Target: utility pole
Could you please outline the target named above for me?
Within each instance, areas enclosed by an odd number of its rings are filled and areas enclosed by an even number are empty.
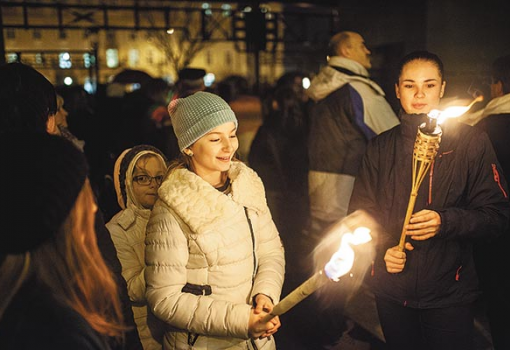
[[[3,18],[2,11],[2,7],[0,4],[0,65],[2,65],[6,63],[5,54],[5,48],[4,33]]]
[[[266,13],[259,5],[258,1],[252,2],[250,11],[244,11],[245,31],[246,51],[253,54],[255,73],[255,84],[254,88],[256,93],[260,93],[260,51],[265,51],[267,43],[266,17]]]

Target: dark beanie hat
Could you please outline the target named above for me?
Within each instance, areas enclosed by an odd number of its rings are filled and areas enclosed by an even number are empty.
[[[21,253],[32,250],[53,236],[67,218],[85,182],[88,172],[88,166],[84,155],[72,143],[61,137],[42,133],[7,133],[0,136],[0,149],[3,153],[2,160],[3,166],[0,175],[0,183],[4,189],[0,206],[0,217],[5,227],[9,227],[1,237],[0,254]]]
[[[57,110],[57,105],[55,89],[51,82],[42,74],[33,68],[22,63],[11,63],[0,66],[0,132],[7,132],[35,131],[42,132],[46,132],[46,126],[49,115],[55,114]]]
[[[206,75],[206,71],[204,69],[198,68],[193,68],[190,67],[182,69],[178,72],[178,76],[179,80],[196,80],[201,79]]]

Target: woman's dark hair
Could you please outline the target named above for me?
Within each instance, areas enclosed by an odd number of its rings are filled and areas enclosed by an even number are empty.
[[[403,67],[408,63],[415,60],[429,61],[436,65],[440,76],[442,80],[445,80],[444,73],[444,67],[442,62],[440,58],[436,55],[427,51],[424,50],[420,51],[415,51],[408,54],[401,59],[398,66],[398,75],[396,81],[398,85],[398,80],[402,73]]]

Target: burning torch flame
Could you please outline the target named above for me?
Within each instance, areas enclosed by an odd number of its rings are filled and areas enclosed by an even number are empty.
[[[437,123],[439,124],[443,123],[446,119],[459,117],[465,113],[477,102],[483,101],[483,95],[480,95],[473,100],[468,106],[454,106],[448,107],[442,111],[435,109],[430,111],[428,114],[429,117],[437,119]]]
[[[363,227],[359,227],[352,233],[345,233],[342,237],[339,250],[335,252],[330,260],[326,265],[323,270],[318,271],[311,277],[294,290],[277,304],[270,313],[262,319],[267,322],[274,317],[282,314],[286,312],[326,283],[331,280],[338,281],[340,277],[348,273],[353,266],[355,254],[351,246],[363,244],[371,241],[370,229]]]
[[[333,255],[328,263],[324,266],[324,271],[328,277],[334,281],[338,281],[340,277],[348,273],[352,268],[354,261],[354,252],[350,244],[357,245],[367,243],[372,239],[370,235],[370,229],[363,227],[359,227],[352,233],[345,233],[342,237],[340,248]]]

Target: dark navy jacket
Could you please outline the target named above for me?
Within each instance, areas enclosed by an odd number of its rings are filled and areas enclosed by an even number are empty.
[[[438,235],[425,241],[411,241],[415,249],[407,252],[406,266],[402,272],[397,274],[388,274],[383,257],[388,248],[398,245],[411,190],[413,149],[418,127],[424,119],[424,115],[402,115],[400,125],[373,139],[369,145],[356,180],[349,210],[364,209],[374,216],[383,229],[377,237],[378,247],[371,284],[376,295],[413,308],[435,308],[466,304],[475,300],[478,295],[478,280],[473,260],[472,244],[475,239],[493,239],[503,232],[510,214],[506,181],[500,174],[500,166],[487,135],[476,128],[453,121],[448,121],[442,125],[442,136],[438,153],[418,192],[414,213],[424,209],[434,210],[441,215],[441,226]]]

